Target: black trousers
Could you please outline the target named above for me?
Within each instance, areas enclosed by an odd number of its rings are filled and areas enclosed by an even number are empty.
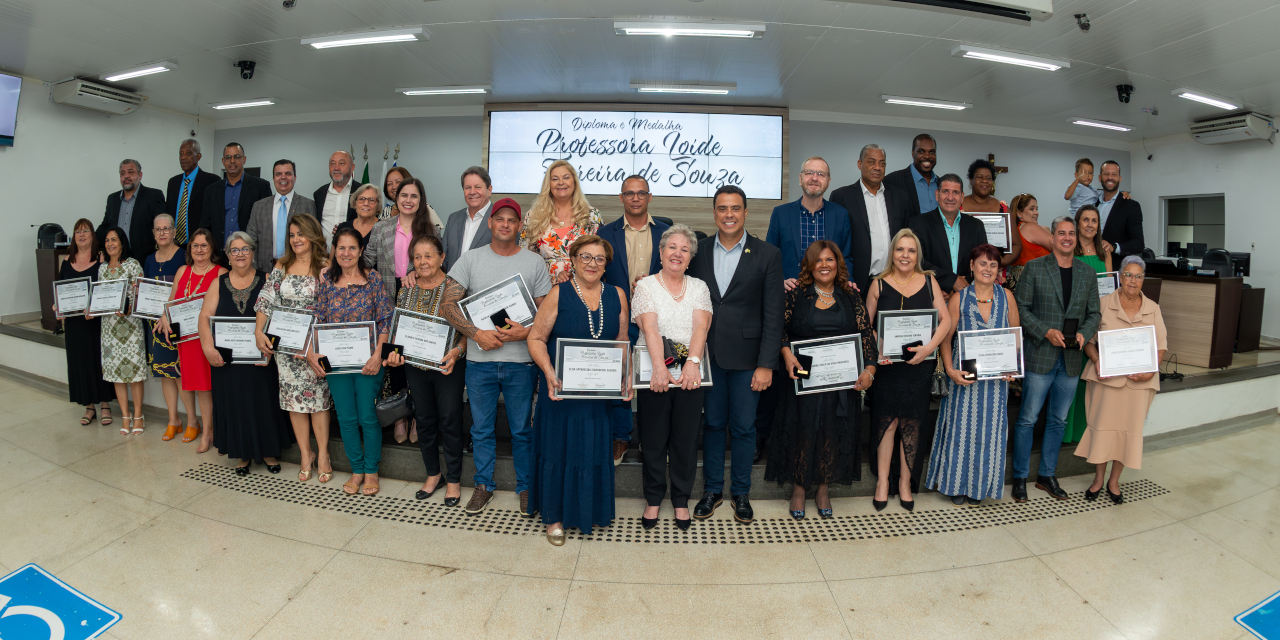
[[[701,420],[704,391],[701,387],[692,391],[674,388],[661,394],[646,390],[638,390],[638,430],[642,453],[644,495],[648,506],[659,506],[667,492],[667,475],[670,475],[671,502],[674,508],[687,508],[697,466],[697,438]]]
[[[414,403],[418,430],[418,444],[428,476],[440,474],[440,449],[443,444],[446,471],[444,480],[448,483],[457,483],[461,482],[463,454],[463,392],[465,380],[465,360],[459,360],[447,376],[438,371],[424,370],[408,364],[404,365],[406,381]]]

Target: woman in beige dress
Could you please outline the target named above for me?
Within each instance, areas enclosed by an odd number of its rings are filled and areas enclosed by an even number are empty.
[[[1074,452],[1096,466],[1095,479],[1085,494],[1086,500],[1095,501],[1104,485],[1107,462],[1112,462],[1110,476],[1106,483],[1107,496],[1116,504],[1124,502],[1118,482],[1124,467],[1141,468],[1144,424],[1151,404],[1159,388],[1159,377],[1153,372],[1103,378],[1098,375],[1099,355],[1096,336],[1083,349],[1089,360],[1081,377],[1087,384],[1085,404],[1088,427]],[[1159,306],[1141,293],[1146,262],[1136,256],[1128,256],[1123,260],[1120,272],[1121,289],[1102,298],[1100,332],[1146,326],[1155,326],[1158,355],[1157,363],[1163,359],[1167,346],[1166,330]]]

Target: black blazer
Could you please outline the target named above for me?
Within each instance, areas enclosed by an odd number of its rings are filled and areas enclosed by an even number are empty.
[[[890,173],[885,176],[883,183],[901,191],[906,200],[908,207],[908,218],[921,215],[919,198],[911,171],[911,164],[907,167]],[[938,177],[936,170],[932,173],[934,178]]]
[[[132,257],[145,264],[145,258],[155,252],[155,242],[152,230],[155,216],[165,212],[165,199],[163,194],[157,189],[139,185],[129,229],[125,230],[128,236]],[[118,226],[122,192],[118,191],[108,196],[103,221],[95,231],[100,247],[104,241],[106,233],[112,228]]]
[[[203,212],[205,201],[205,192],[207,187],[222,180],[216,175],[201,169],[197,173],[191,186],[188,207],[188,222],[187,241],[194,231],[200,228],[203,217]],[[166,212],[175,219],[175,242],[176,244],[177,213],[180,202],[182,184],[185,175],[181,173],[169,179],[166,192]],[[188,243],[181,243],[184,247]]]
[[[1140,204],[1133,200],[1124,198],[1117,193],[1106,223],[1102,231],[1102,238],[1114,245],[1119,244],[1121,248],[1113,253],[1113,265],[1117,270],[1123,258],[1129,255],[1141,255],[1145,245]]]
[[[714,273],[714,244],[718,237],[714,234],[699,241],[697,253],[688,270],[688,275],[701,279],[708,285],[713,306],[713,316],[707,339],[711,356],[719,367],[728,370],[751,370],[761,367],[773,369],[778,365],[782,341],[784,308],[781,250],[748,233],[740,260],[724,296],[720,295]]]
[[[969,215],[960,214],[959,257],[957,261],[958,271],[951,272],[951,255],[940,210],[934,209],[933,211],[918,215],[911,219],[908,226],[920,239],[922,245],[921,265],[923,269],[933,271],[943,293],[951,292],[958,275],[972,281],[969,256],[974,247],[988,242],[983,223]]]
[[[219,251],[223,249],[225,234],[225,189],[227,184],[225,179],[220,179],[205,189],[201,217],[197,228],[206,228],[212,230],[214,248]],[[238,230],[247,231],[253,204],[259,200],[270,197],[273,192],[271,183],[264,179],[245,173],[242,177],[241,193],[238,203]]]
[[[326,183],[313,192],[313,200],[315,204],[317,219],[323,214],[328,189],[331,183]],[[357,216],[356,210],[352,207],[350,202],[348,202],[346,222],[351,222],[355,220]],[[350,189],[349,193],[354,193],[363,185],[353,178],[350,182]],[[339,220],[337,224],[341,224],[342,220]]]
[[[860,181],[836,190],[831,196],[831,200],[841,205],[848,211],[852,238],[852,250],[850,255],[846,257],[850,281],[854,283],[865,298],[870,280],[871,242],[868,215]],[[881,188],[885,191],[885,197],[890,241],[902,228],[906,227],[910,215],[909,208],[912,204],[902,190],[882,182]],[[910,193],[915,198],[914,187]]]

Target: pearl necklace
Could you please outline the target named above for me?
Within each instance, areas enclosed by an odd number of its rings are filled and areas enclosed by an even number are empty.
[[[674,301],[679,302],[686,294],[688,278],[683,276],[682,277],[682,287],[678,295],[671,294],[669,288],[660,270],[656,275],[663,288]]]
[[[599,319],[599,327],[597,328],[593,319],[591,310],[581,290],[577,281],[576,276],[571,277],[575,291],[583,303],[587,311],[588,328],[592,339],[599,339],[604,330],[604,319],[603,286],[600,290],[600,299],[598,307]]]

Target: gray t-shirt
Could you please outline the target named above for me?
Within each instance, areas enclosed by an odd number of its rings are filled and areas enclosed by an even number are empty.
[[[546,263],[538,254],[522,249],[512,256],[502,256],[494,252],[489,245],[465,252],[447,273],[465,288],[469,296],[507,279],[517,273],[521,274],[531,296],[536,299],[545,296],[550,292],[552,285]],[[484,352],[474,340],[469,340],[467,359],[473,362],[533,362],[525,342],[507,342],[500,349]]]

